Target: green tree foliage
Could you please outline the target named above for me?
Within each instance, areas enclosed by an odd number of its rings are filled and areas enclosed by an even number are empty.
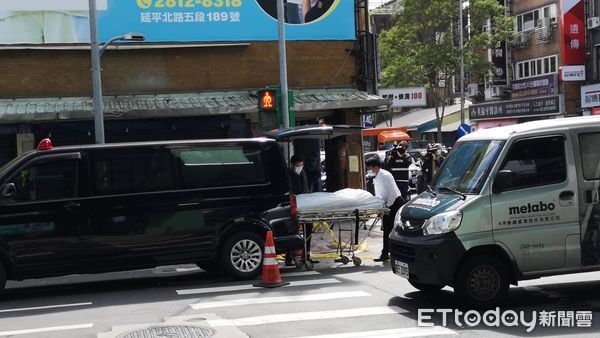
[[[425,86],[429,97],[435,105],[438,122],[438,141],[441,141],[441,126],[443,122],[445,102],[451,95],[452,81],[460,77],[460,37],[459,8],[460,0],[401,0],[404,10],[397,15],[395,25],[389,30],[382,33],[380,37],[380,51],[382,71],[382,87],[391,87]],[[470,26],[464,30],[464,50],[465,72],[474,75],[493,75],[493,65],[487,61],[487,49],[505,40],[514,39],[514,19],[505,15],[505,8],[499,4],[497,0],[471,0],[468,7],[463,11],[464,19],[469,18]]]

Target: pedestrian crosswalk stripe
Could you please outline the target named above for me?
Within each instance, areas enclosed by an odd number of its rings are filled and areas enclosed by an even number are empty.
[[[442,335],[458,335],[458,333],[449,329],[442,327],[410,327],[412,328],[391,329],[387,330],[371,331],[356,332],[340,333],[324,335],[311,336],[295,337],[298,338],[361,338],[366,337],[389,338],[418,337]]]
[[[92,322],[87,324],[72,325],[62,326],[46,327],[40,328],[28,329],[8,331],[0,331],[0,336],[9,336],[27,334],[39,333],[48,332],[58,331],[71,330],[79,329],[92,328],[94,324]]]
[[[324,293],[316,294],[292,296],[268,297],[263,297],[259,296],[255,298],[238,299],[218,301],[206,302],[194,304],[190,304],[190,307],[196,310],[212,308],[227,307],[247,305],[283,303],[328,300],[372,296],[368,293],[363,291],[352,291],[350,292]]]
[[[281,275],[283,277],[292,277],[305,276],[316,275],[320,275],[321,273],[317,271],[308,271],[292,272],[288,272],[284,271]]]
[[[373,307],[346,309],[325,311],[292,313],[282,314],[275,314],[227,320],[229,319],[208,320],[207,323],[213,327],[234,326],[248,326],[287,322],[313,320],[317,320],[339,318],[362,317],[366,316],[390,314],[396,314],[402,311],[399,307],[391,306],[393,307]]]
[[[0,309],[0,313],[15,312],[30,311],[39,310],[43,310],[59,308],[72,307],[85,306],[92,305],[92,302],[86,302],[82,303],[63,304],[55,305],[42,306],[34,307],[19,308],[11,309]]]
[[[205,294],[212,293],[229,292],[238,291],[257,290],[253,285],[232,285],[234,286],[212,287],[203,288],[180,290],[176,290],[177,294],[180,295]],[[341,283],[341,281],[337,279],[331,278],[324,279],[320,279],[290,282],[290,284],[282,287],[287,288],[301,286],[319,285],[326,284],[332,284]]]

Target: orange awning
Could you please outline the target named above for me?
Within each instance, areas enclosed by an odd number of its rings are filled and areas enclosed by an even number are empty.
[[[411,137],[405,132],[397,130],[393,131],[384,131],[380,133],[377,137],[378,139],[378,143],[381,143],[397,141],[407,141],[411,139]]]

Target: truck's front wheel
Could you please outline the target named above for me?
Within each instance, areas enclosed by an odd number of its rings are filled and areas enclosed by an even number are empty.
[[[457,274],[454,289],[455,293],[461,302],[468,306],[476,308],[485,308],[493,306],[501,302],[508,292],[509,286],[508,268],[499,260],[490,256],[480,256],[469,259],[460,269]]]

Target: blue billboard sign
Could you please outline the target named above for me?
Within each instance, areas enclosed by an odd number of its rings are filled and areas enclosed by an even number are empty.
[[[278,36],[275,1],[271,0],[99,0],[98,15],[99,36],[102,41],[131,32],[143,33],[147,42],[220,42],[243,41],[269,41],[276,40]],[[67,0],[60,6],[49,4],[47,0],[13,0],[0,4],[0,44],[89,43],[89,25],[88,14],[85,10],[88,0]],[[286,39],[291,40],[355,40],[354,0],[288,0],[285,6],[286,26]],[[36,10],[24,10],[34,5]]]

